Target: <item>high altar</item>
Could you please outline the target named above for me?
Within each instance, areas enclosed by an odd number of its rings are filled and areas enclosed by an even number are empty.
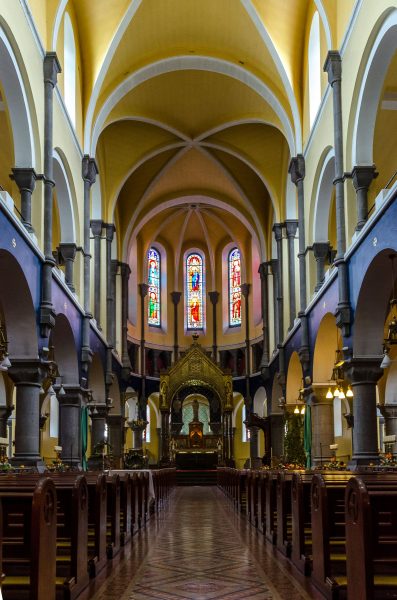
[[[233,464],[232,415],[233,406],[232,385],[232,377],[230,373],[222,370],[207,354],[198,342],[198,335],[195,334],[190,348],[171,368],[160,375],[160,409],[162,418],[161,437],[161,464],[175,463],[183,468],[208,468],[220,464]],[[209,417],[205,432],[203,419],[199,415],[200,407],[208,409]],[[189,404],[193,413],[189,422],[184,422],[182,416]]]

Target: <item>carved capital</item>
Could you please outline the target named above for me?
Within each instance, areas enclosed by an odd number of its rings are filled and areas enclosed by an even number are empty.
[[[268,274],[268,268],[269,264],[268,262],[264,262],[259,265],[258,273],[260,274],[260,279],[263,280],[267,278]]]
[[[21,385],[40,387],[45,374],[40,361],[38,360],[13,359],[12,364],[7,373],[16,386]]]
[[[14,181],[17,185],[20,192],[26,191],[32,193],[35,188],[35,184],[38,177],[34,169],[32,168],[12,168],[12,173],[9,178]]]
[[[102,220],[91,220],[90,223],[91,230],[95,238],[96,237],[100,237],[102,233],[102,229],[104,224]]]
[[[271,273],[273,276],[277,276],[278,272],[278,260],[276,259],[271,259],[268,264],[269,264],[271,272]]]
[[[176,291],[172,291],[170,295],[171,295],[172,302],[174,305],[178,305],[180,301],[181,297],[181,292]]]
[[[216,291],[212,291],[208,293],[210,300],[212,304],[213,305],[217,305],[219,298],[220,293]]]
[[[330,246],[329,242],[316,242],[314,243],[313,244],[313,250],[314,256],[316,260],[321,260],[325,261],[325,260],[329,254]]]
[[[341,81],[342,73],[342,60],[340,55],[338,51],[332,50],[328,52],[326,60],[323,69],[328,75],[328,81],[332,87],[336,81]]]
[[[241,285],[241,292],[244,298],[247,299],[249,294],[250,289],[250,285],[249,283],[245,283]]]
[[[305,160],[302,154],[298,154],[297,156],[292,158],[290,162],[289,169],[288,171],[291,177],[292,182],[297,186],[298,182],[303,180],[305,176]]]
[[[44,82],[51,84],[54,88],[57,83],[57,76],[62,70],[56,54],[55,52],[47,52],[44,58],[43,66]]]
[[[275,238],[276,242],[281,241],[283,236],[283,230],[284,224],[282,223],[275,223],[273,226],[272,230],[275,236]]]
[[[293,219],[289,219],[285,221],[285,226],[286,230],[287,238],[295,238],[296,233],[298,228],[298,220]]]
[[[383,369],[380,368],[380,364],[383,356],[372,356],[370,357],[355,357],[346,362],[344,367],[346,375],[351,382],[352,386],[361,385],[375,385],[384,373]]]
[[[140,283],[139,285],[138,283],[139,294],[142,299],[146,297],[148,293],[148,288],[149,286],[145,283]]]
[[[351,175],[353,184],[356,191],[362,189],[367,190],[372,182],[379,174],[376,170],[375,165],[370,165],[366,166],[355,166],[352,171]]]
[[[110,242],[114,241],[113,240],[114,234],[116,230],[115,225],[112,223],[103,223],[103,227],[105,228],[106,236],[106,240]]]
[[[98,174],[98,170],[97,165],[95,159],[88,156],[89,155],[84,155],[82,159],[82,177],[84,181],[88,182],[91,187],[96,181],[96,175]]]
[[[131,270],[128,264],[123,262],[119,262],[120,267],[120,271],[122,279],[124,279],[124,278],[128,280],[131,273]]]
[[[63,260],[70,260],[74,261],[76,255],[77,247],[75,243],[61,243],[59,246],[59,252],[61,255]]]

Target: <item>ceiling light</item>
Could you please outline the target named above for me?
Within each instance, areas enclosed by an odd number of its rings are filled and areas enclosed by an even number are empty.
[[[294,414],[299,414],[300,410],[299,412],[299,409],[297,405],[294,410]]]
[[[333,393],[334,398],[335,397],[339,397],[340,395],[339,389],[340,388],[336,387]]]
[[[346,397],[344,392],[342,388],[341,389],[339,394],[339,398],[341,399],[345,399]]]
[[[354,394],[353,395],[353,391],[350,385],[349,385],[346,393],[346,397],[351,398],[352,398]]]
[[[333,394],[331,388],[329,388],[327,392],[326,397],[328,399],[333,399]]]
[[[302,415],[306,414],[305,413],[305,406],[302,406],[300,413]]]

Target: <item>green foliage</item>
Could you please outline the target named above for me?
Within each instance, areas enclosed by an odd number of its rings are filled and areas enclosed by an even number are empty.
[[[303,441],[304,439],[304,433],[303,418],[301,415],[289,414],[286,419],[286,430],[284,442],[284,447],[285,459],[287,463],[291,463],[305,465],[306,460]]]

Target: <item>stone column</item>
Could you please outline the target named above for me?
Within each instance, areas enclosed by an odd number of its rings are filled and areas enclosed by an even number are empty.
[[[171,293],[171,297],[174,308],[174,362],[178,362],[177,361],[179,357],[178,332],[178,313],[177,308],[181,298],[181,292],[175,291]]]
[[[278,263],[277,259],[272,259],[269,263],[272,276],[273,276],[273,298],[274,328],[274,344],[277,349],[279,344],[278,311],[278,304],[277,300],[278,294],[278,268],[277,263]]]
[[[90,251],[90,193],[91,187],[95,182],[98,171],[97,166],[94,159],[89,157],[88,155],[84,155],[82,162],[82,176],[84,184],[84,220],[83,218],[84,232],[83,252],[84,256],[84,308],[85,314],[83,319],[82,336],[82,356],[83,370],[87,375],[88,371],[88,365],[91,361],[92,353],[90,346],[90,319],[92,318],[91,309],[91,288],[90,265],[91,256]]]
[[[275,236],[277,251],[277,278],[278,284],[277,289],[278,321],[277,325],[278,329],[278,336],[279,344],[282,344],[284,337],[284,296],[283,273],[283,251],[282,246],[283,234],[282,236],[283,228],[283,223],[279,223],[273,225],[273,232]]]
[[[57,83],[57,75],[62,71],[55,52],[50,52],[45,55],[43,64],[44,80],[44,177],[44,252],[45,258],[42,269],[42,281],[40,315],[40,319],[41,333],[43,337],[48,337],[50,330],[55,326],[55,316],[52,301],[52,270],[55,263],[52,252],[53,239],[52,238],[53,216],[53,189],[54,185],[53,176],[53,95],[54,89]]]
[[[312,425],[312,460],[313,466],[317,466],[326,462],[331,458],[332,453],[329,446],[334,443],[333,405],[333,400],[326,397],[327,388],[312,386],[312,390],[310,394],[309,403],[311,407]]]
[[[217,361],[217,315],[216,308],[219,298],[219,292],[215,291],[211,291],[213,292],[209,292],[209,296],[213,309],[213,359],[216,364]]]
[[[269,313],[268,290],[268,263],[265,262],[260,264],[258,272],[259,272],[261,281],[261,305],[263,341],[263,349],[260,367],[261,373],[264,379],[268,379],[269,375],[269,363],[270,359],[269,352]]]
[[[43,374],[41,369],[40,362],[36,360],[28,361],[20,361],[13,359],[12,367],[9,368],[8,373],[16,387],[16,413],[15,436],[15,450],[12,463],[16,465],[34,466],[43,471],[44,466],[40,454],[40,391]]]
[[[119,261],[111,258],[110,265],[110,295],[112,299],[109,305],[111,312],[109,316],[109,327],[110,327],[108,335],[109,343],[113,349],[116,345],[116,302],[117,298],[116,281],[116,277],[118,273],[119,267]]]
[[[357,468],[361,465],[367,465],[371,462],[374,463],[379,462],[379,456],[377,427],[376,384],[384,372],[379,366],[381,361],[381,357],[373,358],[360,357],[351,359],[346,365],[346,370],[347,376],[351,382],[354,394],[353,401],[354,424],[353,427],[353,455],[349,466]]]
[[[59,250],[65,265],[65,281],[70,290],[75,294],[74,279],[74,262],[76,254],[77,248],[76,243],[60,243]]]
[[[305,312],[307,304],[307,285],[306,262],[305,213],[304,187],[305,167],[304,156],[300,154],[290,160],[289,171],[292,181],[297,188],[298,200],[298,218],[299,250],[298,254],[299,266],[300,309],[298,315],[301,321],[302,331],[302,337],[301,346],[298,352],[303,366],[304,372],[308,371],[310,358],[309,353],[309,339],[307,318]]]
[[[226,465],[230,466],[233,460],[233,439],[232,416],[232,411],[228,410],[224,410],[223,417],[223,451],[224,461]]]
[[[376,171],[375,165],[368,165],[366,166],[355,166],[353,169],[351,174],[354,187],[356,192],[357,206],[357,220],[356,231],[360,231],[366,223],[368,214],[368,190],[372,182],[378,175]]]
[[[338,269],[338,277],[339,299],[336,315],[336,319],[337,325],[343,330],[343,335],[350,336],[351,316],[351,310],[349,298],[348,278],[347,265],[344,258],[346,250],[345,213],[344,184],[343,145],[342,107],[341,88],[342,64],[339,52],[335,51],[329,51],[327,57],[324,68],[328,75],[328,80],[333,90],[334,141],[335,157],[335,177],[334,181],[335,191],[336,216],[337,252],[334,263]]]
[[[296,315],[296,295],[295,291],[296,287],[295,270],[295,252],[294,243],[299,221],[295,220],[286,220],[285,225],[288,243],[288,268],[289,290],[289,306],[290,322],[289,329],[292,329]]]
[[[107,418],[108,430],[108,440],[111,447],[115,465],[115,468],[122,468],[123,449],[124,443],[124,418],[122,415],[114,414],[108,414]]]
[[[83,390],[79,387],[65,385],[63,386],[66,394],[62,395],[57,394],[59,405],[59,444],[62,448],[62,461],[72,467],[81,469],[82,452],[81,443],[81,413],[83,405]]]
[[[168,408],[163,408],[165,409],[161,409],[161,459],[160,461],[162,465],[168,465],[170,461],[169,448],[170,435],[169,426],[169,422],[170,414]]]
[[[316,268],[317,280],[315,288],[315,291],[317,291],[321,288],[324,281],[325,275],[325,267],[328,256],[329,256],[330,246],[328,242],[314,242],[313,245],[313,251],[316,262]]]
[[[141,374],[141,387],[140,410],[139,418],[146,420],[146,391],[145,387],[146,383],[146,376],[145,353],[145,298],[148,292],[148,286],[145,282],[138,285],[140,298],[141,298],[141,313],[140,317],[141,333],[140,352]]]
[[[34,229],[32,225],[31,206],[31,199],[37,178],[37,174],[33,168],[13,168],[10,177],[17,185],[19,189],[21,197],[21,215],[23,224],[29,233],[34,234]]]
[[[97,292],[94,296],[94,315],[98,327],[101,328],[100,324],[101,306],[101,239],[103,224],[103,220],[91,220],[90,223],[92,233],[94,237],[94,288]]]
[[[395,435],[397,440],[397,409],[397,404],[387,404],[379,406],[380,410],[385,420],[385,435]],[[395,454],[397,446],[397,441],[393,444],[393,453]]]
[[[106,236],[106,308],[106,334],[108,341],[113,348],[114,346],[114,341],[111,336],[111,331],[112,329],[114,298],[112,294],[112,255],[111,251],[115,228],[114,224],[110,223],[108,224],[104,223],[103,226],[105,228]]]
[[[122,327],[122,361],[123,369],[128,370],[128,375],[131,368],[128,350],[128,311],[129,289],[129,278],[131,273],[131,269],[127,263],[120,263],[122,290],[122,309],[121,313]]]
[[[93,404],[92,409],[90,413],[91,421],[91,454],[93,454],[96,446],[104,440],[105,426],[109,409],[105,404]]]

